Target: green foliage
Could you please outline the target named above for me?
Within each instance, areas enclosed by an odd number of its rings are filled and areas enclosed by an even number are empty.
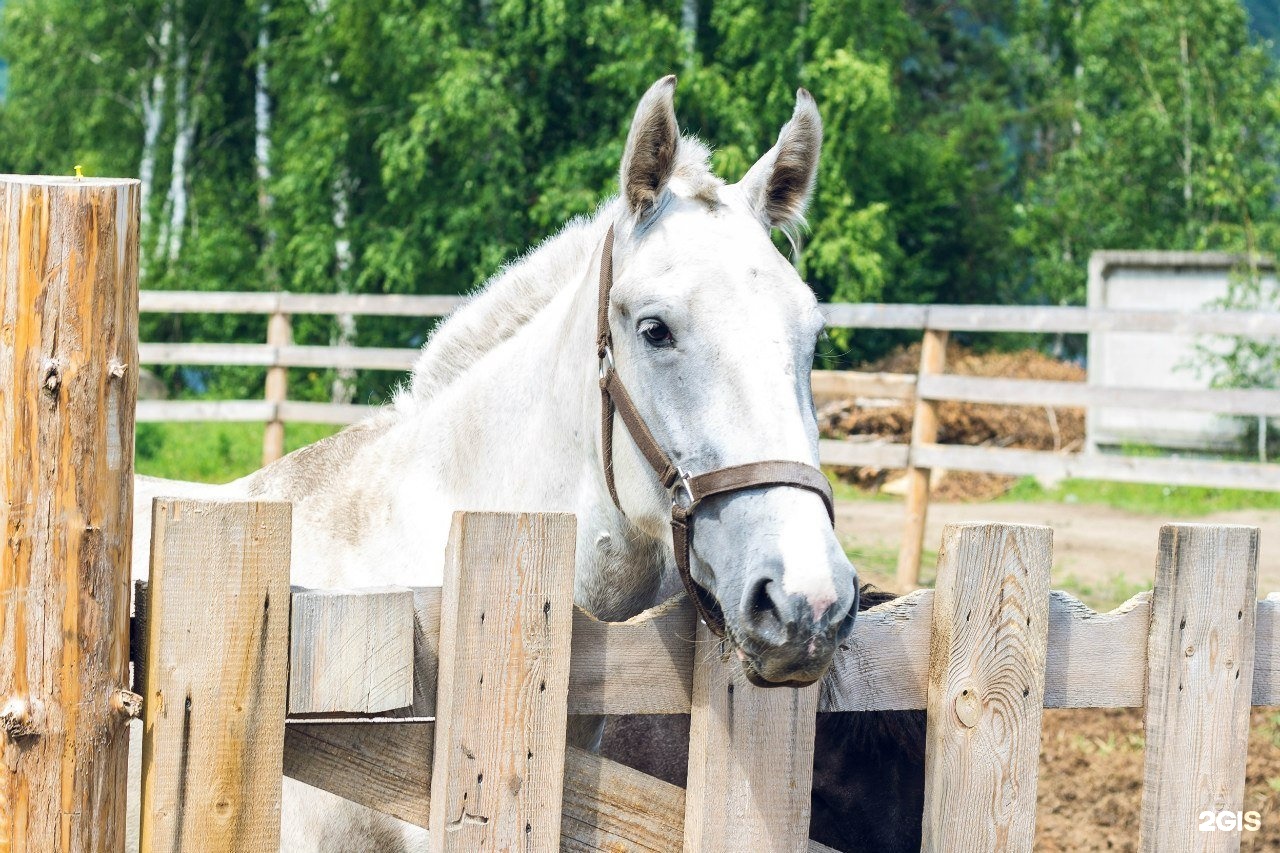
[[[0,106],[0,170],[66,174],[79,162],[90,175],[150,173],[143,241],[146,287],[388,293],[460,293],[473,288],[505,261],[614,192],[622,140],[638,95],[659,75],[679,71],[678,111],[683,127],[715,144],[714,165],[735,180],[771,145],[800,84],[814,91],[826,122],[826,145],[807,235],[796,262],[823,299],[937,302],[1081,302],[1088,254],[1097,248],[1270,248],[1277,232],[1277,133],[1280,105],[1273,55],[1248,30],[1274,35],[1277,15],[1266,3],[1235,0],[969,0],[945,5],[895,0],[705,0],[696,4],[696,28],[681,31],[685,3],[611,0],[494,0],[478,4],[447,0],[251,0],[212,4],[189,0],[6,0],[0,29],[0,56],[9,63],[9,96]],[[261,317],[145,317],[149,340],[262,340]],[[259,395],[261,374],[169,370],[163,376],[175,389],[217,387],[239,397]],[[355,342],[379,346],[416,346],[429,328],[392,319],[360,318]],[[826,354],[844,362],[877,354],[891,334],[834,338]],[[330,317],[296,319],[299,343],[328,343],[346,334]],[[255,131],[257,72],[264,71],[271,113],[262,140]],[[360,400],[386,396],[389,378],[369,374],[355,390]],[[302,388],[318,399],[329,395],[328,376]],[[254,145],[266,141],[269,161],[260,163]]]

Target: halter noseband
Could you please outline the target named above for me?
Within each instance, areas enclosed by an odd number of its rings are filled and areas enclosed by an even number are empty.
[[[780,460],[756,462],[716,469],[699,475],[692,475],[682,469],[662,450],[640,415],[615,369],[608,318],[609,301],[613,278],[612,254],[615,228],[611,225],[605,237],[600,264],[597,336],[602,417],[601,430],[603,469],[610,496],[615,506],[622,512],[614,480],[613,465],[613,423],[616,410],[633,441],[672,498],[671,521],[676,565],[686,593],[709,628],[718,636],[724,636],[725,628],[723,613],[713,598],[693,581],[690,564],[690,546],[693,530],[693,514],[701,501],[710,496],[757,488],[780,486],[796,487],[816,493],[821,497],[834,527],[834,507],[830,483],[820,470],[804,463]]]

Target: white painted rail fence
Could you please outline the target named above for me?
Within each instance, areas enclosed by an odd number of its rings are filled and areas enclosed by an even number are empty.
[[[917,374],[872,374],[849,371],[813,371],[814,395],[897,400],[914,405],[917,421],[909,442],[821,440],[820,459],[829,466],[907,469],[909,483],[898,569],[898,585],[908,589],[917,586],[932,469],[965,470],[1057,480],[1071,477],[1129,482],[1280,491],[1280,465],[1190,458],[1158,458],[938,444],[933,412],[938,401],[958,401],[1044,408],[1081,407],[1088,413],[1107,407],[1203,412],[1259,418],[1280,417],[1280,389],[1216,389],[1174,393],[1156,388],[1110,387],[1096,384],[946,375],[945,346],[949,332],[1010,332],[1089,333],[1109,331],[1226,335],[1280,341],[1280,316],[1272,312],[1165,312],[1056,307],[846,304],[822,305],[829,326],[858,329],[901,329],[921,331],[925,342]],[[254,365],[269,369],[264,401],[140,401],[138,421],[241,421],[265,423],[263,464],[281,457],[286,422],[350,424],[371,414],[373,406],[290,401],[287,389],[288,368],[409,369],[418,352],[414,349],[308,346],[292,345],[292,314],[345,314],[432,318],[446,314],[462,302],[458,296],[308,295],[285,293],[217,293],[143,291],[140,310],[147,313],[245,313],[270,315],[268,343],[142,343],[141,360],[145,364]]]
[[[292,633],[263,629],[287,584],[287,505],[160,500],[157,506],[153,580],[169,590],[175,570],[199,579],[216,570],[225,589],[261,590],[186,607],[182,591],[142,596],[139,660],[177,659],[183,683],[228,686],[204,701],[188,690],[157,697],[152,664],[142,667],[148,718],[167,715],[199,727],[158,726],[148,734],[149,783],[156,791],[184,789],[174,773],[214,782],[218,810],[259,814],[279,802],[279,773],[225,775],[251,761],[432,830],[436,849],[497,850],[536,834],[539,849],[586,850],[823,850],[806,839],[814,714],[896,709],[928,709],[925,850],[985,853],[997,837],[1007,850],[1032,850],[1041,707],[1146,707],[1149,746],[1140,835],[1144,851],[1199,850],[1198,812],[1241,809],[1250,706],[1280,704],[1280,594],[1256,600],[1257,530],[1245,527],[1170,525],[1161,531],[1155,588],[1105,614],[1047,587],[1053,549],[1050,529],[1000,524],[950,525],[944,535],[937,590],[921,590],[863,613],[827,679],[810,690],[760,690],[744,682],[680,597],[624,623],[602,623],[571,607],[574,518],[560,515],[458,514],[454,520],[445,588],[293,591]],[[693,714],[688,792],[564,743],[566,714]],[[188,655],[185,636],[219,637],[228,645],[266,644],[252,656]],[[176,850],[169,840],[204,831],[206,816],[188,807],[183,825],[150,835],[146,853]],[[204,849],[246,849],[243,836]],[[791,732],[759,742],[761,732]],[[1230,848],[1232,833],[1213,840]]]

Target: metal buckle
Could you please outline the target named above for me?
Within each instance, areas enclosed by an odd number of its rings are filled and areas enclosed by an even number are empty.
[[[694,497],[691,486],[691,474],[681,468],[677,467],[677,471],[678,479],[671,489],[672,503],[673,507],[680,506],[679,496],[682,489],[686,502],[682,507],[687,511],[692,511],[695,503]]]
[[[610,345],[606,346],[603,355],[599,360],[599,378],[603,379],[611,372],[615,369],[614,361]]]

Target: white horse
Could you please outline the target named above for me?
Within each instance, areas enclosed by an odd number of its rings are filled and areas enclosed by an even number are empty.
[[[614,467],[621,512],[610,499],[602,467],[599,370],[596,348],[597,278],[606,231],[614,227],[614,278],[608,318],[616,367],[659,445],[685,470],[695,473],[765,459],[818,465],[818,438],[809,378],[815,343],[824,326],[814,295],[774,246],[770,231],[799,229],[814,181],[823,134],[816,104],[804,89],[776,143],[737,184],[727,185],[709,171],[706,146],[679,133],[673,108],[674,76],[656,82],[638,104],[621,163],[621,194],[502,271],[436,330],[394,404],[368,420],[231,484],[216,487],[139,478],[134,576],[146,577],[151,497],[161,495],[289,500],[293,505],[293,583],[310,587],[441,584],[447,533],[454,510],[570,511],[578,517],[575,603],[605,620],[623,620],[654,604],[672,588],[671,500],[620,423],[615,431]],[[804,489],[776,487],[733,492],[704,500],[691,546],[692,577],[718,604],[740,657],[772,682],[807,683],[822,676],[857,607],[856,575],[834,534],[821,498]],[[425,850],[425,832],[286,779],[283,849],[290,851]]]

